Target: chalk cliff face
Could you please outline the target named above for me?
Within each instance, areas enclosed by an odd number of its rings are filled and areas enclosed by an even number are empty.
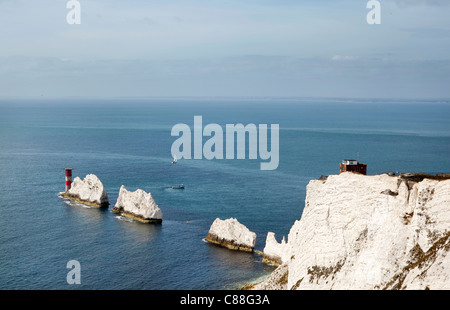
[[[119,195],[116,204],[112,211],[145,223],[154,222],[158,223],[162,222],[162,212],[156,203],[151,194],[152,193],[147,193],[143,190],[139,189],[133,192],[126,190],[125,186],[122,185],[120,189]]]
[[[367,176],[348,172],[330,176],[325,180],[313,180],[308,184],[304,210],[300,220],[295,222],[289,233],[287,242],[278,243],[273,234],[268,235],[264,255],[276,260],[281,264],[268,278],[254,287],[256,289],[450,289],[450,184],[450,180],[418,179],[385,175]]]
[[[70,198],[89,205],[100,207],[107,206],[109,205],[108,196],[106,192],[105,188],[100,180],[96,175],[92,174],[88,174],[82,181],[78,176],[73,181],[71,187],[67,192],[61,194],[62,197]]]
[[[252,232],[244,225],[238,222],[236,218],[231,218],[224,220],[217,218],[211,226],[207,236],[205,239],[206,241],[217,244],[224,247],[235,250],[239,250],[243,251],[252,252],[255,246],[256,242],[256,233]]]

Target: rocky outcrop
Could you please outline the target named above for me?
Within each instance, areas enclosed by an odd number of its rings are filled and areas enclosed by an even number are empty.
[[[161,223],[163,214],[161,210],[158,206],[150,193],[146,193],[143,189],[137,189],[136,191],[132,192],[126,190],[125,186],[122,185],[120,189],[119,195],[116,203],[111,212],[117,213],[144,223]]]
[[[255,246],[256,242],[256,233],[252,232],[244,225],[238,222],[236,218],[231,218],[224,220],[222,220],[217,217],[211,226],[207,236],[206,236],[205,240],[212,243],[234,250],[246,251],[247,252],[252,252]]]
[[[82,181],[78,176],[72,181],[71,187],[68,191],[60,194],[60,196],[74,200],[82,203],[87,205],[99,207],[105,207],[109,205],[108,195],[107,194],[105,188],[100,180],[97,176],[93,174],[88,174]]]
[[[288,249],[284,236],[280,244],[275,240],[275,235],[273,232],[269,232],[267,235],[265,247],[263,251],[263,262],[270,264],[277,265],[281,265],[283,261],[287,261],[288,259],[287,255],[289,255],[289,247]]]
[[[347,172],[339,175],[331,175],[325,180],[313,180],[308,183],[304,210],[300,220],[295,222],[289,233],[287,242],[278,243],[273,234],[267,236],[267,244],[264,251],[269,256],[277,258],[280,264],[276,271],[263,281],[252,288],[257,289],[270,289],[274,287],[284,289],[450,289],[450,184],[450,179],[438,178],[380,175],[369,176]]]

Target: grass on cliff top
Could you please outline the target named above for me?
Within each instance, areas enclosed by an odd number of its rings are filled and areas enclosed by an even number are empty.
[[[415,182],[420,182],[424,180],[425,179],[429,179],[441,181],[450,179],[450,174],[440,174],[432,175],[424,173],[403,173],[399,175],[401,176],[400,177],[407,180]]]
[[[420,182],[424,180],[425,179],[429,179],[441,181],[450,179],[450,174],[437,174],[433,175],[425,173],[400,173],[399,175],[395,173],[391,172],[392,173],[386,173],[392,176],[398,176],[403,179],[415,182]],[[323,181],[327,180],[328,176],[329,175],[322,175],[317,179],[319,180],[323,180]],[[359,174],[358,172],[350,172],[352,173]]]

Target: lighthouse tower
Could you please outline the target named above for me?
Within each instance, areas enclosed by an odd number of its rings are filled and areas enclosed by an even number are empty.
[[[69,192],[67,191],[71,188],[72,178],[72,168],[65,168],[65,192]]]

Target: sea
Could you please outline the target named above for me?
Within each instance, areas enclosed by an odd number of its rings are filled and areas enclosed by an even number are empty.
[[[41,99],[0,99],[0,290],[232,290],[262,279],[276,268],[263,263],[260,255],[229,250],[203,241],[215,219],[235,218],[258,236],[255,249],[262,251],[268,232],[274,232],[278,241],[287,236],[292,225],[301,218],[308,181],[339,172],[339,163],[344,159],[356,159],[366,164],[368,174],[395,172],[450,173],[450,102],[435,100],[389,100],[280,98],[129,98],[95,99],[79,98]],[[279,125],[279,164],[276,170],[261,170],[262,158],[226,159],[178,159],[177,164],[172,164],[171,146],[178,137],[170,135],[175,124],[186,124],[193,130],[194,116],[202,116],[203,126],[216,123],[225,130],[227,124]],[[122,184],[130,191],[141,189],[151,193],[163,214],[162,224],[142,224],[111,212]],[[110,202],[110,207],[99,209],[58,197],[65,187],[64,168],[73,168],[73,176],[83,178],[88,174],[96,174],[105,186]],[[68,263],[74,260],[79,262],[79,285],[68,281],[72,268]],[[185,184],[184,190],[171,188],[178,184]]]

